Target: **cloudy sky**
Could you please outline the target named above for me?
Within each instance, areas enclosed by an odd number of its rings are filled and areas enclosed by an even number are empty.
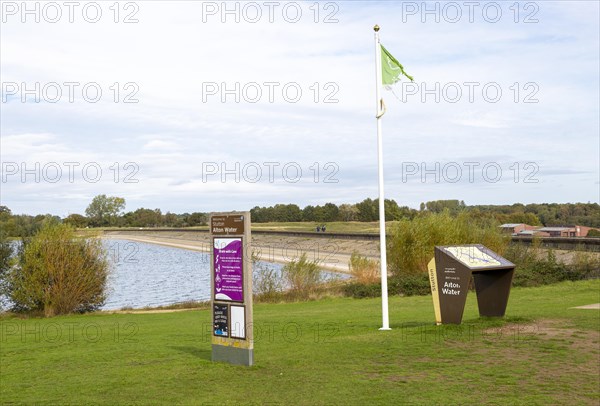
[[[594,1],[508,2],[226,2],[172,1],[98,2],[1,2],[0,48],[1,102],[1,203],[16,213],[82,214],[95,194],[125,197],[128,211],[141,207],[177,212],[239,210],[279,203],[313,204],[352,203],[377,195],[377,139],[375,113],[375,54],[373,24],[381,25],[380,40],[414,78],[382,92],[388,112],[382,118],[386,197],[415,208],[423,201],[458,198],[469,204],[502,204],[542,202],[599,202],[599,3]]]

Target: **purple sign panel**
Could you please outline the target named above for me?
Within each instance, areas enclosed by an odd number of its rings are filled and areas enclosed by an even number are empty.
[[[242,238],[214,238],[214,246],[213,250],[214,258],[214,300],[243,302],[244,298],[243,293],[243,263],[242,242]]]

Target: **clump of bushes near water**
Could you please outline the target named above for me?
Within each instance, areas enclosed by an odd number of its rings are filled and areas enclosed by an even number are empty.
[[[340,288],[344,284],[336,278],[325,279],[318,261],[309,260],[306,253],[284,265],[280,273],[266,264],[261,264],[254,260],[254,272],[254,300],[258,302],[281,302],[315,300],[332,296],[341,296]]]
[[[0,294],[9,300],[13,311],[44,315],[48,317],[63,314],[98,310],[105,303],[109,271],[109,264],[100,240],[76,237],[74,228],[64,224],[48,222],[32,238],[23,240],[18,249],[17,255],[13,257],[10,242],[5,239],[0,243],[1,264],[0,273]]]

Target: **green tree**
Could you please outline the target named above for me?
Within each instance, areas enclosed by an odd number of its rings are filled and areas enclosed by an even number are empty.
[[[90,204],[86,209],[86,214],[90,221],[91,225],[96,226],[106,226],[115,225],[117,218],[122,212],[125,207],[125,199],[119,197],[107,196],[103,194],[95,196]]]
[[[513,223],[526,224],[534,226],[541,226],[541,223],[537,216],[533,213],[516,212],[511,214],[501,215],[496,216],[501,223]]]
[[[587,237],[599,238],[600,236],[600,230],[596,229],[592,229],[588,231]]]
[[[138,227],[157,227],[161,225],[163,221],[163,217],[160,209],[153,210],[144,208],[140,208],[131,213],[126,213],[127,221],[129,226]]]
[[[13,251],[11,243],[3,229],[0,229],[0,298],[3,296],[8,296],[9,293],[7,281],[7,276],[11,268],[12,262],[12,255]],[[2,307],[2,303],[0,300],[0,308]]]
[[[400,206],[399,209],[400,215],[400,219],[411,219],[415,218],[418,214],[419,213],[418,211],[407,206]]]
[[[430,201],[425,204],[427,211],[437,213],[442,213],[445,209],[449,209],[451,214],[456,214],[461,211],[466,207],[464,201],[454,200],[439,200],[435,201]]]
[[[339,207],[339,215],[342,221],[357,221],[358,217],[359,211],[356,205],[345,204],[341,204]]]
[[[263,207],[256,206],[250,210],[251,216],[251,221],[254,223],[262,223],[267,222],[269,221],[267,217],[266,209],[267,208]]]
[[[379,217],[378,203],[370,198],[368,198],[357,204],[356,205],[359,211],[358,216],[358,220],[364,222],[378,221]]]
[[[27,215],[15,215],[11,214],[10,210],[6,208],[0,212],[0,229],[3,230],[6,235],[12,237],[27,237],[31,236],[37,232],[45,222],[51,221],[60,222],[60,218],[49,214],[33,216]]]
[[[392,199],[385,199],[384,202],[385,217],[386,221],[399,220],[403,218],[413,218],[416,214],[416,210],[411,209],[406,206],[399,207],[396,201]],[[373,200],[368,198],[359,203],[355,204],[359,211],[358,216],[359,221],[370,222],[379,220],[379,198]]]
[[[88,226],[89,220],[84,216],[79,214],[73,213],[68,216],[63,220],[65,224],[68,224],[76,228],[83,228]]]
[[[323,206],[316,206],[313,213],[314,221],[323,222],[333,222],[339,220],[339,209],[336,204],[331,203],[327,203]]]
[[[199,212],[194,212],[186,218],[186,223],[190,226],[200,226],[207,225],[208,219],[208,218],[207,214]]]
[[[292,293],[297,297],[304,299],[308,299],[310,295],[314,292],[322,281],[322,275],[318,263],[315,261],[308,260],[305,252],[298,258],[294,259],[283,267],[281,271],[283,280],[284,280]]]
[[[6,236],[16,236],[14,219],[11,210],[6,206],[0,206],[0,232]]]
[[[466,244],[480,243],[502,255],[510,240],[510,236],[502,234],[498,228],[498,223],[489,219],[473,219],[468,212],[463,212],[454,217],[447,208],[441,213],[431,213],[419,215],[412,220],[402,220],[392,228],[390,237],[387,241],[387,250],[389,270],[396,275],[402,276],[426,273],[428,263],[434,255],[434,246],[439,245]]]
[[[0,221],[7,221],[12,215],[12,213],[10,209],[6,206],[2,205],[1,207],[0,205]]]
[[[296,222],[302,220],[302,212],[298,206],[294,204],[276,204],[272,209],[272,218],[268,221],[287,222]]]
[[[18,309],[26,311],[43,312],[46,316],[96,310],[105,302],[109,268],[101,240],[76,238],[74,229],[66,224],[46,223],[38,233],[22,245],[17,265],[8,271],[6,279],[10,299]]]
[[[302,217],[303,221],[309,222],[310,221],[317,221],[315,215],[315,207],[311,205],[307,205],[302,211]]]
[[[181,221],[177,214],[169,212],[167,212],[164,216],[164,224],[168,227],[180,227],[182,223],[182,219]]]
[[[332,222],[337,221],[340,219],[339,210],[338,206],[336,204],[332,203],[326,203],[323,207],[323,209],[324,221],[328,222]]]

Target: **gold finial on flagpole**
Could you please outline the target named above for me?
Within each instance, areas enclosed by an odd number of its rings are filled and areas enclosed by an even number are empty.
[[[374,26],[374,31],[377,32],[380,30],[380,27],[377,25]]]

